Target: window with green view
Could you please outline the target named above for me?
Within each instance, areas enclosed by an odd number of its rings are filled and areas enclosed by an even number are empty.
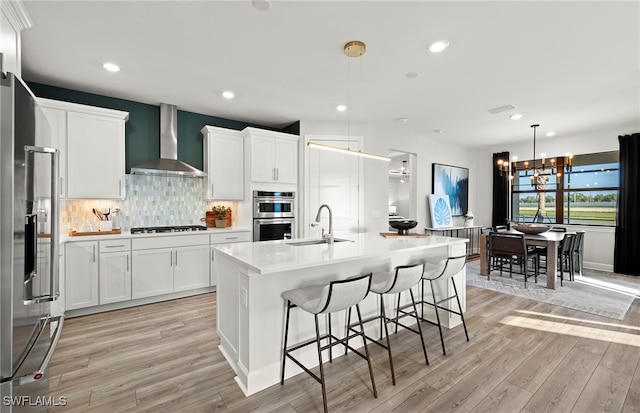
[[[551,169],[550,160],[546,160],[544,169],[541,164],[541,160],[536,161],[537,169],[530,168],[526,170],[522,167],[523,163],[519,163],[521,168],[516,167],[512,189],[512,205],[513,219],[522,222],[542,222],[551,223],[613,226],[616,222],[618,187],[619,189],[619,174],[618,151],[579,155],[573,157],[571,169],[566,168],[564,157],[554,158],[556,168]],[[533,177],[534,171],[538,173],[537,177]],[[529,165],[535,164],[531,159]]]

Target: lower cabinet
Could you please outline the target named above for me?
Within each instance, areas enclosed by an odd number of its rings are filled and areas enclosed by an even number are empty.
[[[239,232],[215,234],[210,234],[210,258],[211,262],[210,269],[209,282],[211,286],[216,286],[218,278],[217,267],[214,263],[215,256],[214,251],[217,246],[223,244],[246,242],[252,242],[252,235],[251,231],[239,231]]]
[[[95,241],[77,241],[67,242],[61,250],[60,274],[61,286],[61,301],[55,311],[73,310],[198,289],[216,285],[218,276],[213,261],[215,256],[214,250],[217,245],[239,242],[250,242],[252,238],[250,230],[212,234],[182,235],[133,238],[119,238]]]
[[[85,241],[81,242],[66,243],[65,248],[65,296],[66,310],[73,310],[98,305],[98,241]]]
[[[209,286],[209,235],[165,236],[152,238],[134,239],[132,245],[132,298],[135,299],[205,287]]]
[[[130,300],[132,299],[131,288],[131,241],[127,239],[100,241],[99,246],[100,251],[99,274],[99,304],[107,304]]]

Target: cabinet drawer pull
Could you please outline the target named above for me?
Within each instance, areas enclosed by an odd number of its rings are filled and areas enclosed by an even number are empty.
[[[123,244],[119,244],[121,245],[110,245],[104,246],[107,248],[113,248],[124,247],[127,245]]]
[[[234,237],[227,237],[224,239],[230,240],[237,239],[240,237],[236,236]]]

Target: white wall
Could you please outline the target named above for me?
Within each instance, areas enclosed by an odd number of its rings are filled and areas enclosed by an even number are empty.
[[[475,150],[446,142],[440,139],[441,135],[436,138],[432,132],[420,136],[403,133],[400,127],[387,127],[376,124],[366,124],[352,122],[349,126],[349,133],[353,136],[364,136],[363,151],[384,155],[388,155],[390,149],[414,153],[416,154],[416,173],[410,177],[416,180],[417,194],[417,210],[415,219],[419,221],[415,231],[423,233],[429,223],[427,216],[427,195],[431,193],[431,177],[432,163],[441,163],[470,168],[470,184],[469,207],[473,212],[477,208],[473,189],[476,185],[476,164]],[[388,200],[389,192],[388,163],[380,161],[362,158],[364,178],[362,232],[388,232]],[[313,122],[301,120],[300,133],[302,137],[306,134],[313,135],[347,135],[347,126],[345,122]],[[302,147],[300,159],[304,158],[303,154],[306,149]],[[301,171],[306,167],[301,164]]]
[[[478,206],[472,209],[478,223],[491,225],[492,205],[492,154],[506,151],[522,160],[533,158],[533,132],[531,132],[531,140],[494,145],[478,148],[474,151],[475,155],[478,175],[477,185],[471,185],[471,192],[475,188],[475,198]],[[536,153],[546,152],[547,157],[562,156],[566,153],[581,154],[619,150],[618,136],[629,134],[640,131],[640,124],[592,132],[577,136],[570,136],[564,137],[559,134],[553,137],[537,136],[536,141]],[[608,271],[613,271],[613,259],[615,227],[571,226],[572,229],[587,231],[585,238],[584,264],[586,268],[590,268]]]

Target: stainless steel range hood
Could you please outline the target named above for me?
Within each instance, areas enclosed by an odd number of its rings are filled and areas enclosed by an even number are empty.
[[[175,105],[160,103],[160,158],[131,167],[131,174],[140,174],[170,176],[184,176],[200,178],[207,177],[206,173],[184,162],[177,159],[177,109]]]

